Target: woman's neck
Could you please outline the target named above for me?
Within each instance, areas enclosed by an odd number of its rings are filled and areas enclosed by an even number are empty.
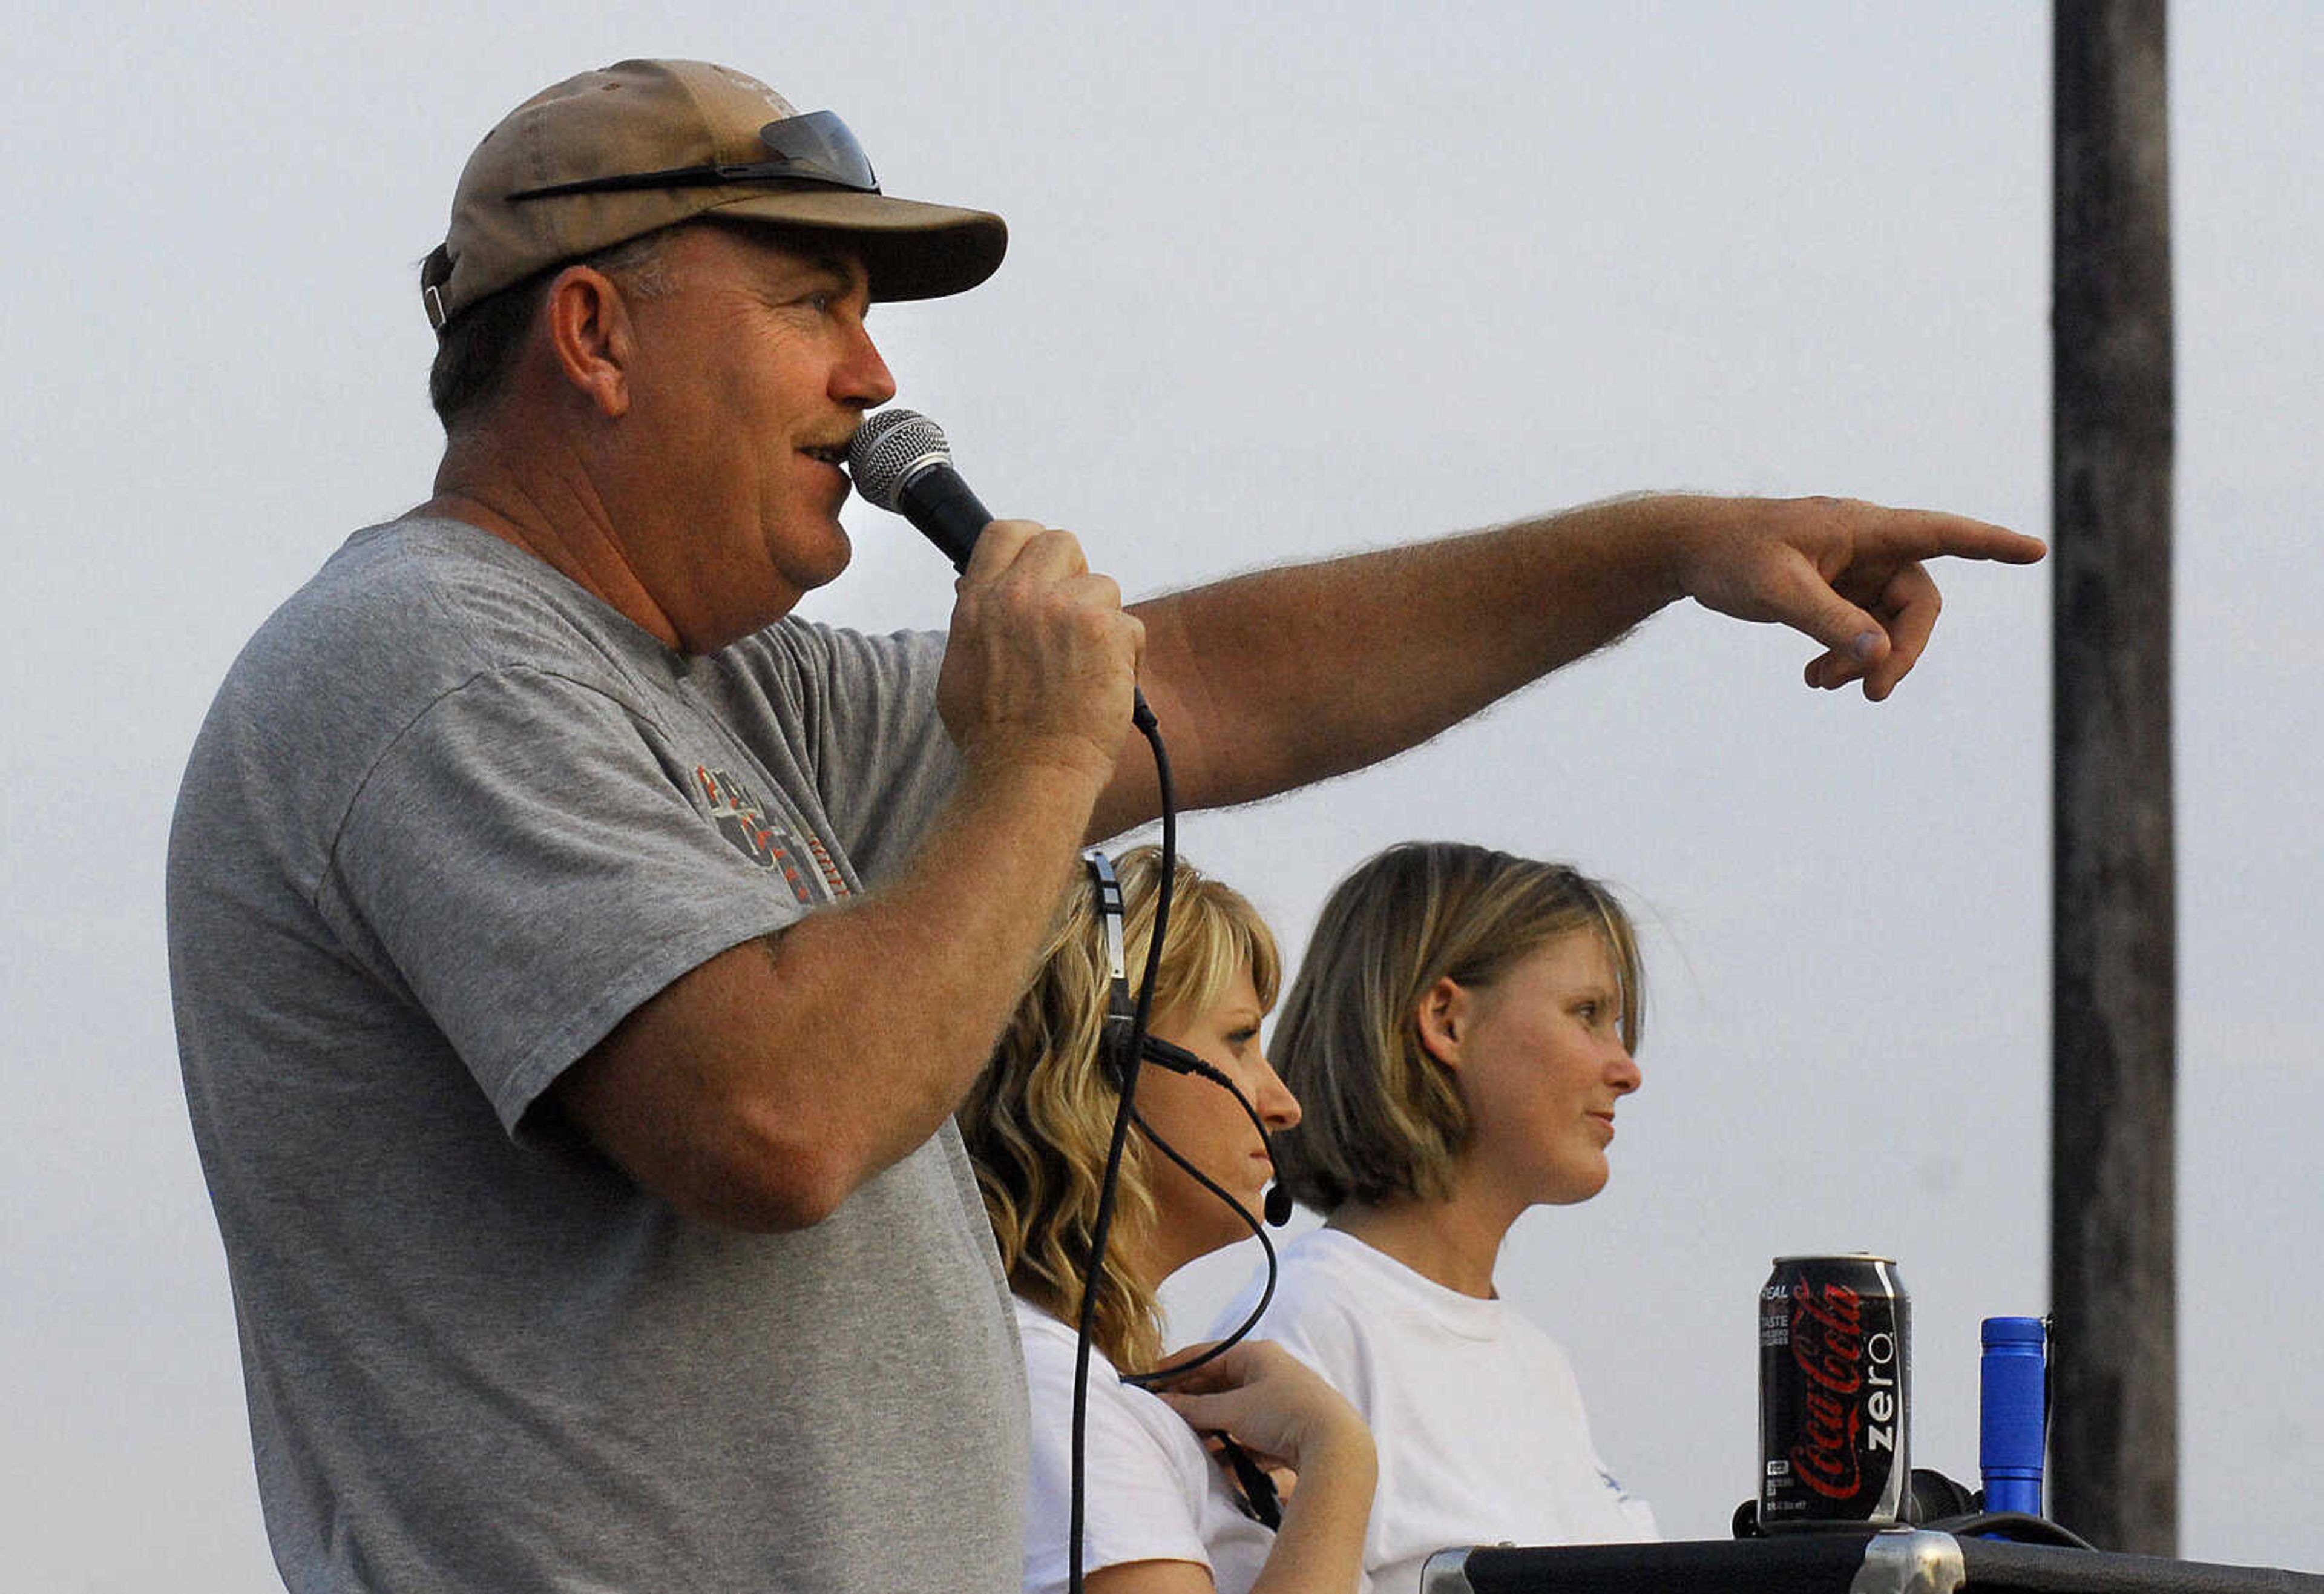
[[[1491,1210],[1458,1195],[1446,1201],[1406,1200],[1378,1206],[1346,1203],[1333,1211],[1326,1226],[1345,1233],[1448,1289],[1478,1299],[1497,1298],[1493,1277],[1499,1249],[1517,1213]]]

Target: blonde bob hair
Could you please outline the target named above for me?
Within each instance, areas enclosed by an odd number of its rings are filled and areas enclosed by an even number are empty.
[[[1424,1048],[1417,1022],[1421,999],[1443,978],[1468,987],[1488,987],[1539,947],[1584,931],[1602,937],[1620,983],[1620,1034],[1633,1052],[1639,1043],[1643,1013],[1642,970],[1631,920],[1609,888],[1564,864],[1536,861],[1463,842],[1408,842],[1390,848],[1362,864],[1335,888],[1323,908],[1273,1033],[1269,1061],[1303,1107],[1300,1123],[1274,1137],[1279,1181],[1297,1201],[1327,1213],[1347,1201],[1373,1206],[1401,1199],[1437,1201],[1451,1198],[1455,1164],[1469,1141],[1471,1125],[1454,1077]]]
[[[1110,990],[1102,926],[1091,878],[1078,868],[1036,975],[999,1043],[992,1063],[972,1090],[958,1117],[1013,1292],[1065,1321],[1077,1322],[1119,1090],[1100,1050]],[[1263,1007],[1271,1007],[1281,980],[1280,957],[1270,931],[1246,898],[1180,859],[1175,870],[1170,916],[1151,1007],[1152,1017],[1200,1012],[1216,1003],[1246,964]],[[1119,1264],[1151,1234],[1156,1219],[1148,1148],[1133,1135],[1123,1160],[1109,1247],[1110,1265],[1097,1298],[1093,1342],[1122,1371],[1152,1368],[1162,1352],[1160,1314],[1153,1289]],[[1125,952],[1133,998],[1139,987],[1153,930],[1160,871],[1160,850],[1149,846],[1130,849],[1116,864],[1125,902]]]

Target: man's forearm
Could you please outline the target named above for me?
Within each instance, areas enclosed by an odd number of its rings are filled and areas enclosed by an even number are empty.
[[[1418,744],[1518,688],[1617,639],[1680,593],[1670,574],[1672,528],[1687,507],[1716,501],[1635,497],[1591,505],[1549,517],[1415,545],[1244,575],[1134,607],[1148,630],[1144,687],[1169,739],[1182,805],[1195,808],[1253,800],[1368,765]],[[1141,757],[1127,749],[1097,823],[1106,832],[1144,819],[1156,800]]]
[[[2031,564],[2046,551],[2039,540],[1960,515],[1834,498],[1762,499],[1640,494],[1481,533],[1230,579],[1137,607],[1147,631],[1145,689],[1167,730],[1187,808],[1252,800],[1371,763],[1416,745],[1544,674],[1614,641],[1665,604],[1685,596],[1739,620],[1788,625],[1822,648],[1803,672],[1807,684],[1830,690],[1858,683],[1868,699],[1885,699],[1922,656],[1942,604],[1925,561],[1950,556]],[[1140,759],[1120,758],[1094,829],[1108,834],[1151,814],[1157,793]]]

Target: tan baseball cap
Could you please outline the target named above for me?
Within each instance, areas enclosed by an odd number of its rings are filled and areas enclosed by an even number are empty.
[[[533,97],[505,117],[473,153],[457,184],[447,238],[421,264],[421,291],[431,324],[439,329],[474,302],[542,270],[706,213],[842,236],[865,264],[874,300],[928,299],[965,291],[991,276],[1006,253],[1007,227],[999,215],[890,198],[881,193],[868,161],[843,122],[827,111],[802,115],[767,85],[733,70],[700,61],[632,60],[572,78]]]

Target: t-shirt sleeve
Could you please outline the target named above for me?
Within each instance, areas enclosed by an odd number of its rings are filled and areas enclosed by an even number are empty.
[[[1314,1291],[1312,1284],[1305,1293],[1281,1293],[1253,1330],[1253,1338],[1273,1340],[1324,1378],[1362,1411],[1369,1394],[1363,1349],[1363,1332],[1352,1302]]]
[[[1174,1560],[1211,1567],[1197,1510],[1207,1463],[1189,1432],[1182,1447],[1166,1441],[1158,1420],[1180,1421],[1157,1401],[1150,1417],[1133,1403],[1148,1398],[1120,1386],[1102,1363],[1093,1366],[1087,1410],[1084,1571],[1142,1561]],[[1071,1474],[1071,1350],[1054,1357],[1028,1358],[1033,1413],[1024,1582],[1028,1594],[1065,1589],[1067,1581]]]
[[[942,633],[908,632],[881,635],[807,624],[784,628],[772,638],[793,653],[788,689],[807,697],[801,714],[812,740],[811,760],[820,799],[843,847],[868,885],[899,871],[925,831],[929,819],[959,778],[959,757],[936,709],[936,690],[946,642]]]
[[[408,993],[451,1042],[511,1133],[542,1089],[640,1004],[715,954],[794,921],[805,909],[771,873],[758,868],[692,802],[678,760],[655,727],[598,689],[546,671],[515,667],[481,674],[436,700],[367,771],[334,844],[318,903],[358,956],[379,959],[382,977]]]

